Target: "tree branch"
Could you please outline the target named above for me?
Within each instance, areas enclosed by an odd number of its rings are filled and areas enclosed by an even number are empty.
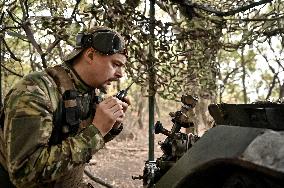
[[[273,79],[269,87],[268,94],[267,92],[266,100],[268,100],[271,95],[276,83],[276,80],[278,76],[278,73],[275,74],[275,71],[273,71],[274,73]],[[273,67],[270,66],[271,71],[272,69],[271,68]]]
[[[257,22],[262,21],[275,21],[280,20],[284,18],[284,16],[278,16],[280,17],[270,18],[252,18],[248,19],[250,18],[244,19],[226,19],[224,20],[241,21],[248,22],[253,21]]]
[[[93,176],[90,172],[85,169],[84,172],[90,179],[108,188],[115,188],[113,186],[105,182],[99,178]]]
[[[56,39],[55,40],[55,41],[49,45],[46,51],[46,54],[49,54],[52,50],[52,49],[56,47],[56,46],[61,40],[62,39],[58,38]]]
[[[156,3],[159,7],[160,8],[164,11],[168,13],[173,21],[176,23],[178,23],[176,12],[173,12],[173,11],[172,7],[168,7],[171,5],[166,5],[163,1],[161,2],[157,1]]]
[[[264,4],[272,2],[274,0],[262,0],[258,2],[254,2],[246,6],[245,6],[235,9],[224,12],[220,11],[218,11],[212,8],[207,6],[207,7],[203,5],[196,4],[192,4],[193,7],[196,8],[203,10],[207,12],[213,13],[217,15],[218,16],[222,16],[220,17],[227,16],[235,15],[236,13],[243,12],[251,8]]]
[[[6,30],[13,29],[19,29],[22,27],[18,26],[3,26],[1,30],[0,28],[0,33],[2,33]]]
[[[75,14],[78,7],[81,1],[82,0],[76,0],[76,3],[73,10],[71,15],[70,18],[74,18],[76,21],[76,17]]]
[[[22,20],[24,21],[29,17],[29,13],[28,8],[27,0],[23,1],[21,0],[20,2],[23,13],[23,17]]]
[[[3,11],[0,17],[0,20],[1,26],[3,21],[4,15],[4,11]]]
[[[254,2],[250,4],[236,9],[230,10],[225,12],[219,11],[209,6],[197,4],[198,3],[192,3],[191,1],[187,0],[180,1],[174,0],[170,0],[173,2],[178,4],[182,7],[188,7],[186,8],[191,9],[195,8],[200,9],[207,12],[215,14],[216,16],[220,16],[221,17],[234,15],[237,13],[239,13],[247,10],[254,7],[264,4],[272,2],[274,0],[261,0],[257,2]]]
[[[33,33],[30,28],[29,25],[31,23],[27,22],[23,22],[22,26],[27,36],[27,37],[37,51],[41,56],[43,53],[43,52],[40,46],[36,41],[34,37]]]
[[[40,46],[36,41],[34,37],[33,33],[30,28],[29,26],[30,22],[26,22],[28,21],[24,22],[23,21],[22,27],[26,33],[27,37],[37,51],[40,55],[42,60],[43,67],[45,68],[47,67],[46,58],[45,60],[46,53],[43,53],[43,52]]]
[[[10,16],[13,21],[20,25],[22,24],[15,18],[15,17],[11,12],[10,10],[7,10],[8,15]]]
[[[277,28],[273,30],[268,31],[264,31],[263,34],[269,37],[273,36],[277,34],[284,33],[284,27],[280,28]]]
[[[16,57],[9,47],[5,40],[4,39],[2,40],[6,48],[10,54],[12,58],[16,61],[22,61]]]
[[[15,75],[22,78],[24,76],[22,75],[21,75],[8,68],[1,64],[1,68],[2,67],[6,70],[14,75]]]

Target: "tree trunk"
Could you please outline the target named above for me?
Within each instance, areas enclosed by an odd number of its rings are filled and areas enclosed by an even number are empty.
[[[212,128],[213,119],[210,115],[208,110],[208,106],[212,103],[212,99],[208,96],[204,97],[200,97],[198,102],[195,108],[195,112],[196,116],[195,121],[197,122],[194,122],[195,126],[194,128],[195,130],[195,134],[200,135],[201,135],[207,130],[211,128]]]
[[[145,111],[144,113],[145,104],[144,106],[146,98],[142,97],[141,97],[145,91],[145,90],[142,85],[140,92],[139,94],[138,91],[136,95],[132,95],[134,98],[135,103],[136,101],[137,107],[136,109],[135,107],[135,112],[137,109],[137,119],[135,118],[137,120],[133,121],[132,126],[136,126],[134,125],[138,124],[139,129],[143,129],[144,127],[144,122],[143,124],[144,116]]]
[[[279,99],[284,98],[284,81],[283,83],[280,87],[280,91],[279,98],[281,98]]]
[[[138,106],[138,115],[137,113],[138,118],[137,123],[138,121],[139,129],[143,129],[144,128],[143,119],[144,102],[142,97],[140,97],[140,100]],[[142,88],[141,89],[142,91]]]
[[[242,74],[242,78],[243,94],[243,99],[245,104],[247,104],[248,100],[247,102],[247,93],[245,81],[246,81],[246,72],[245,65],[244,52],[244,48],[242,48],[241,51],[241,58]]]

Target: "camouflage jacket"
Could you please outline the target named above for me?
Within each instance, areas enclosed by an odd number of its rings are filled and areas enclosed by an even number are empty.
[[[53,145],[48,145],[52,131],[54,127],[53,122],[53,114],[57,108],[61,96],[53,79],[44,71],[42,72],[37,72],[27,75],[14,86],[7,95],[5,101],[5,121],[3,135],[3,151],[6,164],[2,164],[8,171],[11,180],[16,187],[53,187],[54,183],[58,181],[65,174],[80,167],[88,161],[94,153],[104,146],[104,141],[102,136],[96,127],[91,124],[92,117],[89,117],[89,124],[81,127],[76,135],[63,140],[61,144]],[[88,96],[90,88],[83,83],[75,72],[71,70],[69,74],[72,79],[76,89],[83,96]]]

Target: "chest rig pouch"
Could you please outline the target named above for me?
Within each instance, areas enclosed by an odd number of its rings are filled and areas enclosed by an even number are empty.
[[[60,144],[63,140],[69,136],[74,136],[78,132],[80,125],[82,117],[82,101],[78,99],[80,98],[79,93],[76,89],[70,77],[66,71],[62,66],[54,66],[56,67],[46,68],[46,72],[52,77],[56,84],[58,89],[60,90],[61,98],[59,101],[58,107],[55,111],[53,117],[53,122],[54,126],[49,143],[51,145]],[[90,107],[88,111],[92,111]],[[91,102],[88,103],[91,104]]]

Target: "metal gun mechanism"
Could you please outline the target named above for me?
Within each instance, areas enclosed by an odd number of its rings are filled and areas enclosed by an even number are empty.
[[[157,121],[155,125],[155,134],[163,134],[168,137],[162,142],[161,141],[158,143],[163,153],[161,157],[157,158],[156,161],[146,161],[145,166],[143,172],[143,176],[133,177],[131,178],[136,179],[143,179],[143,187],[151,187],[169,170],[199,138],[197,135],[191,134],[182,133],[180,128],[185,128],[194,127],[194,124],[187,115],[186,115],[188,111],[193,109],[197,105],[198,100],[190,95],[186,96],[181,97],[182,106],[179,110],[175,112],[171,112],[169,115],[171,116],[173,125],[170,131],[164,128],[161,122]]]

